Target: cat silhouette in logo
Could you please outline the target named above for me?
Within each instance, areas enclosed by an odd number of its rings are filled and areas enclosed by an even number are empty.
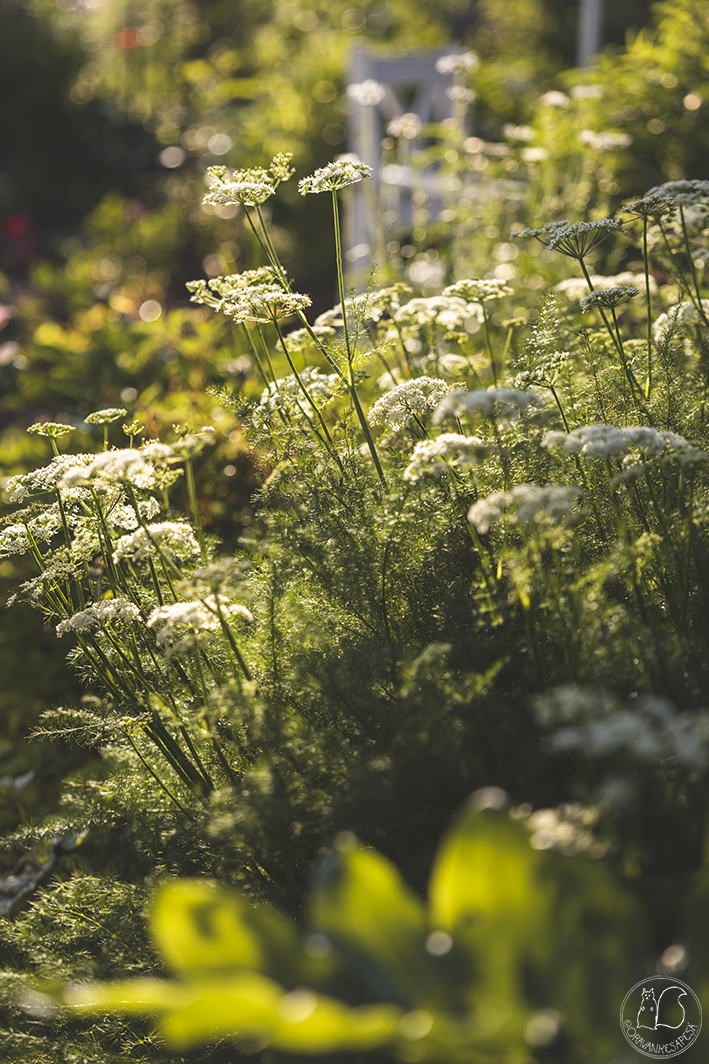
[[[638,1013],[636,1026],[654,1030],[663,1027],[678,1029],[684,1024],[686,1014],[680,999],[687,994],[681,986],[671,986],[664,989],[657,1000],[654,989],[647,990],[643,986],[640,1008]],[[678,1020],[678,1022],[662,1022],[665,1020]],[[668,996],[663,1003],[664,995]]]

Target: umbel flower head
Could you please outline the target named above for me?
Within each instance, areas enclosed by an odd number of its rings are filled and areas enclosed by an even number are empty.
[[[567,517],[582,495],[582,490],[576,486],[551,485],[542,487],[532,484],[522,484],[507,492],[501,491],[493,493],[473,504],[468,513],[468,521],[481,533],[487,533],[491,526],[504,518],[508,523],[526,526],[559,522]]]
[[[58,438],[72,431],[72,426],[63,423],[47,422],[40,422],[28,426],[26,432],[52,438]]]
[[[505,295],[513,295],[513,289],[500,280],[494,279],[466,278],[455,282],[444,289],[442,294],[462,298],[471,303],[480,303],[486,300],[500,298]]]
[[[347,88],[346,93],[348,97],[361,106],[366,106],[375,107],[380,104],[386,95],[387,91],[385,86],[373,79],[367,79],[363,82],[350,84]]]
[[[470,71],[476,68],[479,62],[478,56],[474,53],[470,51],[450,54],[440,57],[436,62],[436,68],[437,72],[444,74]]]
[[[674,212],[677,208],[676,203],[669,197],[663,196],[648,192],[643,197],[628,204],[623,208],[623,212],[642,218],[658,220],[664,216]]]
[[[613,309],[626,303],[632,298],[640,294],[638,288],[631,286],[613,286],[608,289],[595,290],[585,297],[581,302],[581,307],[584,312],[594,306],[597,306],[602,308]]]
[[[298,187],[301,195],[337,190],[358,182],[371,176],[372,168],[352,156],[343,156],[318,170],[312,175],[301,180]]]
[[[207,177],[212,183],[212,188],[203,199],[203,203],[219,206],[227,206],[237,204],[245,206],[257,206],[274,194],[279,183],[289,179],[295,171],[290,165],[292,155],[288,153],[278,153],[273,159],[268,169],[259,167],[235,171],[228,180],[226,166],[222,165],[207,167]]]
[[[119,622],[132,623],[140,620],[140,611],[135,604],[124,598],[110,598],[94,604],[61,622],[56,626],[56,631],[59,638],[72,631],[83,631],[102,626]]]
[[[512,237],[534,237],[546,246],[548,250],[555,250],[569,257],[580,260],[585,256],[612,232],[626,232],[622,221],[610,218],[605,218],[596,221],[578,222],[561,221],[551,222],[538,229],[528,229],[512,233]]]
[[[440,477],[447,471],[449,463],[454,466],[471,464],[486,457],[491,452],[491,447],[476,436],[465,436],[454,433],[443,433],[436,438],[423,440],[416,443],[408,465],[403,475],[405,480],[415,483],[425,475]]]
[[[465,416],[479,416],[492,420],[500,418],[513,419],[545,406],[543,397],[534,392],[518,390],[513,388],[497,389],[492,388],[469,391],[460,387],[449,392],[438,405],[433,417],[433,423],[440,424],[444,419]]]
[[[444,395],[450,390],[448,384],[442,380],[424,376],[400,383],[375,402],[368,415],[368,420],[371,425],[384,424],[388,429],[397,430],[413,417],[435,409]]]
[[[271,267],[262,267],[241,273],[214,278],[208,281],[202,280],[187,282],[186,286],[192,294],[191,301],[210,306],[214,309],[231,317],[238,323],[249,321],[268,323],[278,319],[290,317],[312,304],[308,296],[290,292],[280,285]]]
[[[240,298],[243,294],[244,289],[259,285],[276,286],[276,274],[272,267],[264,266],[255,269],[213,278],[207,281],[202,279],[186,282],[186,288],[192,293],[191,301],[201,305],[207,305],[218,311],[222,310],[226,301],[233,301]]]
[[[549,431],[541,443],[549,449],[560,448],[566,452],[592,458],[605,459],[623,456],[631,452],[638,452],[649,457],[655,457],[687,448],[689,445],[683,437],[668,430],[659,430],[646,426],[632,426],[623,428],[610,425],[601,424],[578,427],[568,434],[560,431]]]
[[[709,180],[687,180],[671,181],[652,188],[647,192],[644,198],[657,197],[680,207],[691,207],[709,203]]]
[[[247,288],[240,299],[231,303],[225,302],[221,310],[238,323],[249,321],[268,323],[279,319],[288,318],[311,305],[311,299],[306,295],[288,292],[282,288],[264,285]]]
[[[86,424],[108,424],[121,419],[127,415],[127,410],[123,408],[104,408],[89,414],[84,420]]]

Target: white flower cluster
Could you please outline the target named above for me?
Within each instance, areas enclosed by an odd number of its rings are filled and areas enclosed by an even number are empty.
[[[34,495],[56,491],[60,480],[66,472],[76,467],[86,467],[96,456],[92,454],[68,455],[56,456],[48,466],[38,468],[26,474],[20,474],[9,478],[6,485],[9,501],[14,503],[21,502]]]
[[[562,220],[546,223],[543,227],[536,229],[526,229],[521,232],[514,232],[511,236],[535,237],[550,250],[555,250],[579,261],[612,232],[626,232],[623,222],[609,217],[593,221],[573,222]]]
[[[414,416],[434,410],[443,396],[449,391],[449,385],[441,379],[422,376],[397,385],[375,402],[368,414],[368,420],[371,425],[383,424],[389,429],[398,430]]]
[[[542,726],[551,728],[550,745],[559,752],[580,751],[589,757],[629,756],[641,761],[655,762],[671,757],[687,768],[693,769],[705,767],[709,760],[709,711],[703,709],[679,712],[666,700],[652,696],[641,696],[625,707],[621,706],[606,692],[586,691],[569,685],[547,693],[536,701],[535,712]]]
[[[449,331],[465,328],[466,322],[472,318],[480,323],[483,319],[482,310],[479,302],[470,302],[459,296],[447,294],[416,298],[399,307],[394,314],[394,320],[402,326],[420,328],[434,324]]]
[[[273,268],[269,266],[265,266],[235,274],[224,275],[207,280],[201,279],[187,282],[186,287],[192,294],[189,301],[202,305],[208,305],[220,312],[226,303],[237,301],[242,297],[244,289],[254,286],[263,285],[269,287],[276,286],[276,274]]]
[[[471,303],[478,303],[490,299],[496,299],[506,295],[513,294],[513,289],[500,280],[492,279],[469,278],[457,281],[443,290],[443,295],[447,295],[460,297]]]
[[[346,93],[349,99],[362,106],[376,107],[381,103],[386,95],[387,91],[386,87],[374,79],[371,78],[359,83],[354,83],[347,86]]]
[[[282,409],[292,413],[298,410],[296,402],[302,404],[307,402],[295,376],[291,375],[268,384],[262,393],[256,413],[262,417]],[[300,377],[312,400],[317,402],[324,403],[334,399],[339,381],[337,374],[325,374],[317,367],[307,367],[300,372]],[[308,406],[304,413],[309,414],[312,409]]]
[[[110,598],[93,604],[63,621],[56,628],[57,636],[61,638],[67,633],[75,631],[85,631],[90,629],[120,622],[132,623],[140,620],[140,612],[137,606],[129,600],[124,598]]]
[[[683,207],[692,207],[709,202],[709,181],[705,180],[694,179],[673,181],[652,188],[646,193],[644,198],[655,197]]]
[[[672,432],[644,426],[621,428],[609,425],[593,425],[576,428],[569,434],[558,431],[547,432],[542,442],[543,446],[550,448],[561,448],[568,453],[603,459],[618,457],[637,452],[650,457],[654,457],[690,446],[682,436]]]
[[[293,330],[285,336],[285,342],[289,352],[298,352],[309,345],[316,343],[312,335],[314,333],[317,340],[321,343],[325,343],[335,335],[335,329],[329,326],[321,325],[316,323],[308,329],[304,327]]]
[[[29,548],[30,543],[25,524],[17,523],[5,527],[0,533],[0,558],[7,557],[12,555],[25,553]]]
[[[121,537],[116,542],[113,557],[116,563],[125,557],[134,563],[140,563],[155,555],[159,550],[172,560],[177,559],[185,559],[200,553],[199,545],[190,526],[181,522],[163,522],[148,525]]]
[[[88,415],[84,420],[86,424],[109,424],[127,416],[127,410],[123,408],[103,408]]]
[[[637,287],[622,285],[618,285],[609,288],[596,290],[586,295],[581,301],[581,308],[584,312],[594,306],[611,309],[622,305],[641,293]]]
[[[15,514],[15,518],[22,517],[28,518],[23,522],[17,520],[0,531],[0,558],[27,552],[33,543],[40,543],[49,541],[62,527],[60,512],[57,504],[52,504],[32,517],[30,511],[21,511]]]
[[[156,476],[153,464],[147,460],[143,452],[130,448],[107,451],[94,456],[88,464],[69,468],[62,475],[59,481],[59,488],[71,488],[88,483],[95,476],[108,481],[125,481],[136,487],[146,489],[156,486]]]
[[[343,157],[319,169],[312,175],[302,179],[299,183],[298,188],[301,195],[315,194],[327,191],[335,191],[370,177],[372,172],[371,167],[354,158]]]
[[[567,486],[551,485],[543,487],[532,484],[518,485],[509,492],[495,492],[473,504],[468,513],[468,521],[481,533],[487,533],[491,526],[504,518],[508,523],[526,526],[561,521],[569,515],[583,493],[578,486]]]
[[[598,820],[598,812],[595,808],[583,806],[579,803],[565,803],[558,807],[534,810],[526,806],[522,806],[512,811],[513,817],[522,823],[531,834],[530,845],[537,850],[557,850],[569,856],[581,853],[586,853],[595,858],[602,856],[607,848],[593,834],[591,830]]]
[[[606,290],[619,286],[631,286],[639,289],[641,293],[645,294],[645,277],[643,273],[636,273],[629,271],[625,271],[613,276],[591,275],[590,279],[594,290]],[[580,300],[590,293],[586,281],[582,278],[571,278],[560,282],[554,286],[554,291],[563,293],[569,300]],[[649,280],[651,294],[657,291],[657,283],[651,274]]]
[[[220,617],[225,620],[231,617],[240,616],[248,622],[253,621],[253,615],[244,605],[232,603],[222,594],[211,594],[201,601],[183,601],[157,607],[151,612],[147,622],[148,627],[161,626],[156,638],[157,644],[166,648],[166,656],[170,657],[176,654],[204,646],[210,634],[221,627]]]
[[[502,131],[506,139],[523,143],[531,141],[534,137],[534,131],[531,126],[523,125],[517,125],[508,123],[503,126]]]
[[[551,90],[540,97],[540,102],[543,106],[561,109],[568,109],[570,102],[570,98],[565,94],[556,90]]]
[[[29,425],[26,431],[31,434],[36,434],[51,438],[58,438],[72,431],[72,426],[65,423],[49,422],[40,422]]]
[[[465,436],[453,433],[444,433],[433,439],[422,440],[416,443],[408,465],[403,474],[405,480],[414,483],[425,475],[439,477],[447,472],[449,465],[456,466],[470,464],[485,457],[490,453],[491,447],[475,436]]]
[[[676,303],[665,313],[658,316],[653,325],[653,338],[657,344],[663,342],[670,333],[681,332],[702,321],[696,306],[690,301]],[[709,318],[709,299],[702,299],[701,306],[705,315]]]
[[[227,168],[222,165],[207,167],[207,177],[212,186],[210,191],[203,199],[204,204],[221,206],[239,204],[247,206],[257,206],[274,194],[279,183],[290,178],[294,172],[290,164],[292,154],[280,153],[273,158],[269,168],[255,168],[233,172],[230,179],[227,176]]]
[[[186,286],[192,294],[191,301],[208,305],[230,317],[237,323],[249,321],[268,323],[280,318],[287,318],[311,305],[310,297],[288,291],[279,284],[272,269],[268,266],[255,270],[213,279],[209,281],[200,280],[188,282]]]
[[[509,388],[503,389],[488,388],[469,391],[462,389],[454,389],[447,394],[439,404],[434,414],[433,420],[437,425],[447,418],[466,416],[468,417],[479,416],[489,419],[509,419],[518,417],[535,409],[541,409],[545,404],[542,396],[532,391],[523,391]]]
[[[358,318],[364,321],[379,322],[386,313],[393,315],[401,305],[401,295],[412,293],[412,287],[402,282],[398,282],[389,287],[371,292],[367,292],[345,301],[348,323]],[[317,317],[315,321],[315,327],[330,327],[341,328],[343,324],[342,307],[338,302],[331,310],[326,311]]]
[[[619,150],[628,147],[632,142],[632,138],[625,134],[617,132],[609,131],[598,133],[585,129],[579,135],[579,139],[594,150],[599,151],[606,151]]]
[[[479,62],[478,56],[474,52],[466,51],[466,52],[450,54],[442,56],[437,60],[435,66],[437,72],[444,74],[467,71],[470,71],[476,68]]]

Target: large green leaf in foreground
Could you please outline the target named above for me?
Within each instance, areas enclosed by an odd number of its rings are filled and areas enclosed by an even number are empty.
[[[621,1036],[616,1015],[627,989],[644,974],[645,938],[637,908],[600,861],[532,848],[526,828],[501,809],[481,809],[479,800],[463,811],[441,845],[432,873],[428,911],[384,857],[360,845],[353,836],[342,836],[315,883],[311,909],[311,927],[305,938],[285,916],[204,880],[171,881],[159,891],[150,921],[155,943],[175,980],[148,979],[72,988],[64,995],[66,1004],[84,1010],[141,1013],[158,1018],[165,1040],[178,1047],[230,1036],[253,1050],[268,1045],[293,1053],[320,1053],[388,1046],[407,1061],[524,1062],[532,1051],[562,1037],[574,1047],[572,1060],[601,1061],[619,1050]]]

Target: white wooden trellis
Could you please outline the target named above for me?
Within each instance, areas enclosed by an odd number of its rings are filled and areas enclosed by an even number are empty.
[[[436,71],[436,61],[442,56],[459,50],[454,46],[448,46],[433,52],[394,56],[379,56],[361,48],[352,49],[349,84],[359,84],[371,79],[385,87],[385,96],[376,106],[363,105],[352,99],[348,127],[349,139],[348,148],[373,169],[373,180],[353,186],[349,200],[345,245],[348,249],[348,268],[357,273],[365,272],[377,251],[376,212],[383,208],[397,211],[399,225],[405,225],[410,218],[413,179],[398,166],[396,174],[382,172],[381,142],[389,122],[407,113],[417,114],[422,123],[439,123],[453,117],[453,103],[447,92],[453,84],[452,75]],[[417,141],[411,141],[410,145],[413,150]]]
[[[348,271],[354,279],[362,279],[375,256],[382,257],[383,248],[377,246],[379,235],[376,219],[384,212],[396,213],[398,228],[404,228],[410,223],[412,214],[412,193],[416,185],[436,195],[438,188],[435,173],[421,174],[401,166],[382,167],[381,142],[389,122],[407,113],[416,114],[422,123],[440,123],[453,117],[454,107],[448,92],[453,86],[453,75],[436,71],[436,62],[442,56],[460,51],[457,45],[448,45],[434,52],[394,56],[384,56],[371,53],[364,48],[354,48],[351,54],[349,85],[360,84],[371,79],[384,87],[386,93],[377,105],[364,105],[356,100],[351,100],[348,127],[349,149],[372,168],[374,181],[359,183],[350,189],[346,219],[345,243]],[[591,66],[602,45],[605,0],[580,0],[577,40],[577,66]],[[417,143],[415,139],[410,142],[410,150],[415,150]]]

